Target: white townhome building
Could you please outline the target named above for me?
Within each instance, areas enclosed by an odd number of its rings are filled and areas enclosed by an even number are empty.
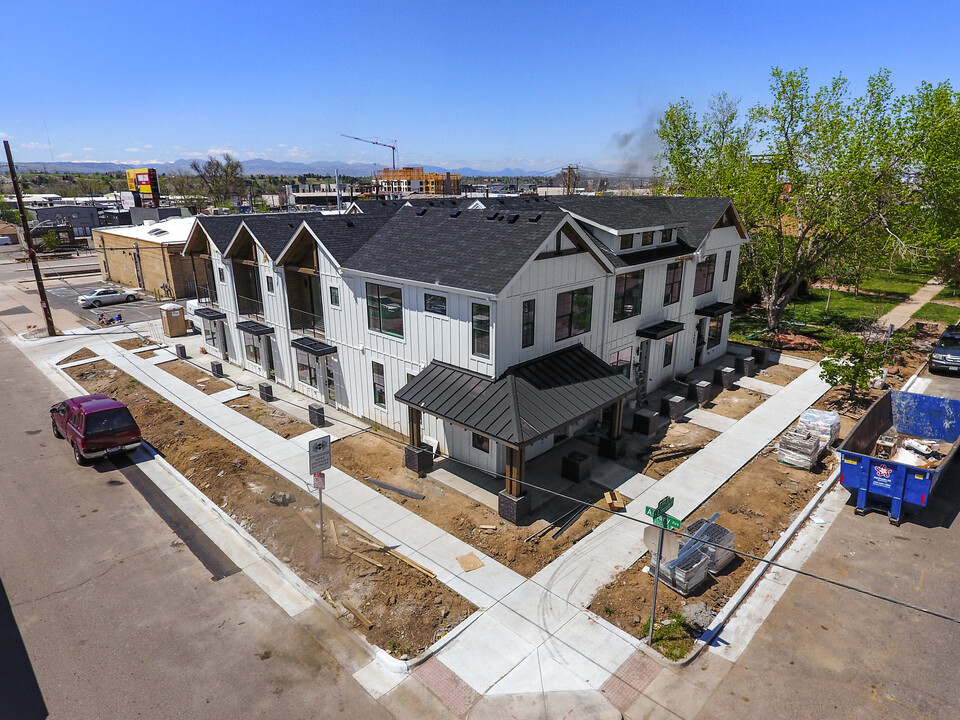
[[[417,207],[383,203],[366,214],[336,217],[310,213],[198,218],[184,253],[195,257],[199,286],[207,282],[211,303],[200,310],[209,352],[361,418],[409,436],[415,453],[408,452],[407,465],[423,470],[422,444],[508,479],[500,513],[512,519],[522,515],[522,474],[524,462],[615,408],[606,453],[615,455],[624,399],[638,397],[725,352],[740,246],[747,238],[729,198],[570,197],[541,201],[514,199],[433,202]]]

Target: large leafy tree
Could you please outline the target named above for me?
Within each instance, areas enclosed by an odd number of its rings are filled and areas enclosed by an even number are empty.
[[[894,230],[910,187],[908,176],[912,161],[901,102],[894,99],[888,73],[882,71],[870,79],[863,97],[852,98],[847,80],[840,77],[817,89],[812,89],[805,70],[787,71],[773,68],[770,86],[771,98],[742,116],[736,102],[725,95],[716,96],[707,112],[700,118],[686,100],[670,106],[659,124],[658,133],[664,149],[658,169],[665,191],[690,195],[732,196],[753,240],[744,247],[741,266],[746,287],[759,292],[766,310],[768,328],[776,329],[787,306],[805,281],[831,263],[836,269],[849,260],[860,265],[902,240]]]
[[[242,163],[228,153],[224,153],[221,159],[211,155],[202,163],[198,160],[191,161],[190,166],[207,190],[209,196],[215,204],[221,204],[236,196],[245,195],[245,182]]]

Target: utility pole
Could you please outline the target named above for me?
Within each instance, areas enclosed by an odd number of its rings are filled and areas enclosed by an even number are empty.
[[[5,139],[4,146],[9,169],[17,200],[18,209],[20,214],[24,239],[33,270],[41,305],[45,320],[48,337],[54,337],[56,333],[39,266],[33,245],[22,195],[9,143]]]

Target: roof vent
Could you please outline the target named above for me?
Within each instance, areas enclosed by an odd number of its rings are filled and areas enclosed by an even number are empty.
[[[348,219],[348,220],[345,221],[346,226],[349,227],[354,227],[355,225],[353,221]]]
[[[424,207],[418,210],[416,214],[418,215],[416,216],[422,216],[426,214],[428,210],[428,208]]]
[[[496,220],[498,217],[499,213],[497,212],[492,212],[488,214],[487,213],[486,219],[489,221]]]
[[[542,213],[537,213],[536,215],[528,218],[528,221],[534,223],[538,222],[541,218],[542,217]]]
[[[458,209],[450,213],[450,218],[458,218],[461,214],[461,210]]]
[[[507,220],[508,224],[512,224],[516,222],[519,218],[519,214],[517,213],[513,213],[508,216]]]

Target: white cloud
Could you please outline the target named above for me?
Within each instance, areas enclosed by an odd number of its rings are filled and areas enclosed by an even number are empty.
[[[35,142],[28,142],[26,143],[21,143],[20,147],[24,148],[33,149],[47,148],[48,146],[47,144]]]
[[[0,139],[12,139],[13,136],[11,136],[4,132],[0,131]]]
[[[139,152],[140,150],[139,148],[135,147],[128,147],[130,148],[125,148],[125,152]]]
[[[288,158],[292,158],[305,159],[309,157],[309,153],[307,151],[295,146],[288,149],[283,155]]]
[[[153,148],[152,144],[146,144],[142,146],[145,149],[151,149]]]
[[[73,153],[59,153],[57,157],[65,160],[70,158],[73,157]]]
[[[84,152],[93,152],[94,150],[94,148],[90,147],[84,147],[80,149]]]
[[[210,155],[235,154],[232,148],[228,147],[215,147],[208,149],[207,154]]]
[[[288,147],[287,145],[282,143],[278,143],[277,146],[277,147],[281,148],[285,148]]]

